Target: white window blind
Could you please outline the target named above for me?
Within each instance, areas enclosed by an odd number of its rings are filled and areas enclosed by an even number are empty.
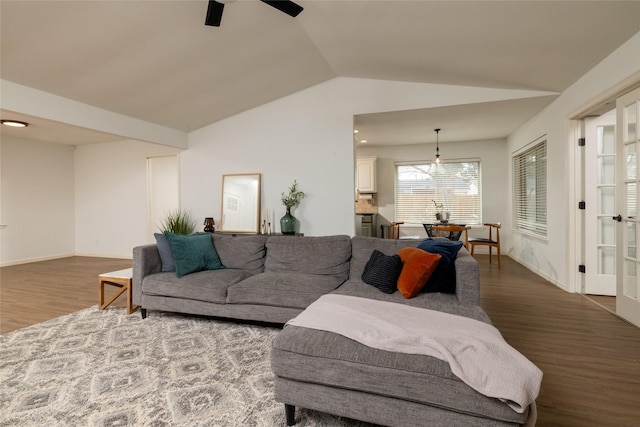
[[[514,222],[517,229],[523,232],[545,237],[547,236],[547,157],[546,153],[547,143],[545,139],[513,157],[514,189]]]
[[[480,161],[448,161],[443,164],[418,163],[412,164],[396,164],[395,220],[407,223],[436,223],[436,204],[442,204],[442,210],[450,213],[449,221],[462,224],[481,224],[480,167]]]

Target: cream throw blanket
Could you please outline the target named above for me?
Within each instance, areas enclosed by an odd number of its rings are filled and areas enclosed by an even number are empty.
[[[454,374],[473,389],[486,396],[500,399],[508,404],[514,411],[521,413],[537,399],[542,379],[542,371],[505,341],[496,328],[483,322],[456,315],[394,303],[350,296],[329,294],[320,298],[287,324],[337,333],[373,348],[397,352],[431,356],[448,362]]]

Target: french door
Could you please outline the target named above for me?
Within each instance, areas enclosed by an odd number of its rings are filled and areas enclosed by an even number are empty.
[[[585,275],[585,294],[616,296],[616,222],[612,219],[616,214],[616,139],[615,135],[616,113],[615,109],[598,117],[585,119],[585,135],[587,142],[585,149],[585,235],[584,239],[586,268]]]
[[[640,137],[639,133],[640,113],[640,88],[616,99],[617,133],[617,152],[621,154],[617,158],[617,171],[621,172],[621,179],[617,180],[616,190],[621,223],[617,228],[616,261],[617,284],[616,291],[616,313],[640,328],[640,282],[637,275],[640,270],[640,253],[637,249],[637,243],[640,239],[640,220],[638,216],[638,190],[640,186],[640,177],[638,173],[638,154],[640,150]]]

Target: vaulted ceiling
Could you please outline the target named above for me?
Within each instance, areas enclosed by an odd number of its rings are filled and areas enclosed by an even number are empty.
[[[338,76],[390,80],[561,92],[640,30],[640,1],[339,1],[297,0],[304,10],[296,19],[255,0],[227,2],[220,28],[204,26],[208,1],[0,1],[1,59],[0,77],[5,80],[146,121],[188,132]],[[552,99],[516,103],[522,114],[515,114],[504,128],[512,128],[528,119]]]

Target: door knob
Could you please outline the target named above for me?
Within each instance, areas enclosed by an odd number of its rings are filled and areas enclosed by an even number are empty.
[[[617,221],[620,222],[622,221],[622,219],[621,215],[617,215],[617,216],[612,217],[612,219]]]

